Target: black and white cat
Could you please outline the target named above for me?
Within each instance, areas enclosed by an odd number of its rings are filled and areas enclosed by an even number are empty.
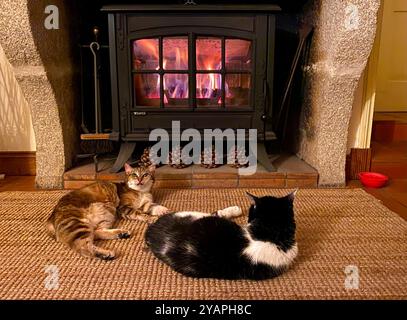
[[[146,243],[156,257],[173,268],[177,272],[190,277],[230,279],[266,279],[275,277],[286,271],[296,257],[298,252],[295,236],[295,224],[293,204],[296,191],[284,197],[278,198],[270,196],[258,197],[249,194],[254,203],[250,206],[247,226],[241,226],[227,219],[242,215],[240,207],[230,207],[218,211],[213,214],[198,212],[180,212],[164,215],[148,227],[145,236]]]

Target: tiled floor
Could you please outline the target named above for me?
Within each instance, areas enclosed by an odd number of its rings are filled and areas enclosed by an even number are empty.
[[[6,176],[5,179],[0,180],[0,192],[5,191],[32,191],[36,190],[35,187],[35,176]]]
[[[371,171],[381,173],[387,175],[390,179],[386,187],[378,189],[365,188],[365,190],[379,199],[388,207],[407,220],[407,113],[395,113],[375,113],[374,118],[371,147],[372,149],[372,160]],[[348,186],[355,187],[361,187],[360,181],[351,181]]]
[[[356,180],[350,181],[348,184],[349,187],[360,187],[364,188],[364,190],[378,199],[387,207],[398,214],[404,219],[407,220],[407,179],[391,179],[385,187],[377,189],[371,188],[365,188],[361,185],[360,181]]]
[[[372,162],[371,171],[378,172],[385,174],[394,179],[407,179],[407,141],[383,142],[379,142],[375,141],[371,143],[372,153]]]

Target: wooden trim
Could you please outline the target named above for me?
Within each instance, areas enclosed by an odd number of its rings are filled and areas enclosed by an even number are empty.
[[[355,147],[360,148],[370,148],[371,137],[375,102],[376,92],[376,83],[380,45],[380,39],[382,26],[383,6],[383,0],[382,0],[377,19],[377,28],[376,35],[371,54],[364,75],[363,95],[361,116],[359,125],[356,136],[356,143]]]
[[[83,140],[109,140],[110,138],[110,134],[108,133],[91,133],[87,134],[81,134],[80,139]]]
[[[372,156],[370,148],[351,148],[351,152],[347,158],[346,167],[346,176],[347,180],[354,180],[359,179],[358,174],[362,172],[370,171],[371,167],[371,160]]]
[[[17,176],[22,175],[27,175],[36,176],[36,152],[10,152],[0,152],[0,173],[3,173],[7,175]]]

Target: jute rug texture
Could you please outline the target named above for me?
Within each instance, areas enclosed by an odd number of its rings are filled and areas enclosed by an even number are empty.
[[[67,191],[11,192],[0,193],[0,299],[392,299],[407,299],[407,223],[385,207],[377,200],[360,189],[303,189],[298,192],[295,202],[299,256],[291,269],[280,277],[265,281],[230,281],[188,278],[176,273],[155,258],[150,252],[145,250],[143,237],[147,225],[141,222],[120,222],[120,226],[131,231],[134,235],[128,240],[99,241],[103,247],[115,249],[119,254],[118,260],[108,262],[83,258],[49,237],[45,231],[45,221],[58,200]],[[287,194],[290,190],[268,189],[199,189],[193,190],[156,190],[154,194],[156,201],[174,210],[195,210],[209,212],[232,205],[240,205],[246,214],[235,221],[245,223],[250,202],[244,191],[261,196],[270,194],[280,196]]]

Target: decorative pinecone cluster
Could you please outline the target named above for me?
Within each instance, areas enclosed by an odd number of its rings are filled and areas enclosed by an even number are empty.
[[[143,153],[140,158],[140,164],[146,167],[147,167],[153,164],[157,167],[161,166],[162,165],[156,157],[151,157],[150,154],[151,147],[148,147],[144,149]]]
[[[221,166],[221,156],[216,152],[216,148],[213,144],[212,147],[206,148],[201,152],[201,166],[205,168],[210,169],[216,168]]]
[[[182,158],[182,148],[178,146],[179,147],[176,147],[169,152],[168,159],[168,165],[169,165],[174,168],[179,169],[185,168],[189,166],[189,164],[185,164],[185,163]]]
[[[235,146],[230,149],[230,150],[228,154],[227,161],[228,165],[234,168],[238,168],[247,167],[248,163],[248,161],[246,157],[246,152],[244,147],[239,146]]]

